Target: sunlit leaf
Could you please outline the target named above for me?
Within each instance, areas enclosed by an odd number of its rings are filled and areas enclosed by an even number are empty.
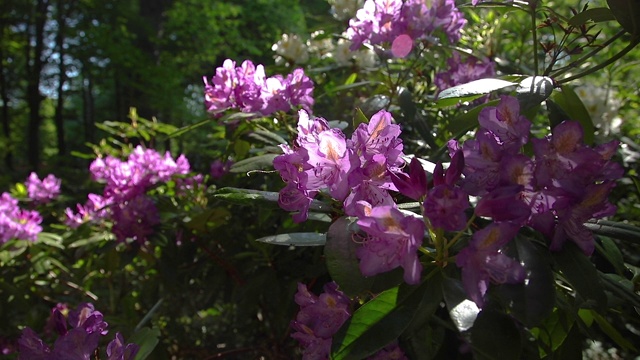
[[[572,88],[564,84],[559,92],[555,90],[551,98],[570,118],[563,120],[574,120],[579,122],[583,128],[585,144],[590,145],[593,143],[594,139],[595,128],[589,113],[582,101]]]
[[[321,246],[325,245],[326,241],[326,234],[316,233],[289,233],[287,234],[282,234],[270,236],[262,237],[256,240],[256,241],[274,245],[297,246]]]
[[[256,170],[262,170],[274,167],[273,166],[273,160],[280,154],[263,154],[265,155],[260,155],[239,161],[235,163],[230,167],[229,171],[233,173],[244,173]]]
[[[516,85],[516,83],[504,80],[492,78],[486,78],[473,81],[468,83],[455,86],[444,90],[439,93],[437,103],[436,101],[437,106],[445,106],[443,101],[446,99],[458,99],[476,95],[482,95],[487,94],[493,91]],[[451,104],[451,105],[455,105],[457,101]],[[450,102],[446,102],[448,105]]]
[[[332,360],[355,359],[362,359],[374,353],[399,337],[409,324],[419,305],[423,296],[429,296],[425,292],[427,281],[419,286],[402,285],[388,290],[381,293],[358,309],[333,338],[333,346],[331,356]]]

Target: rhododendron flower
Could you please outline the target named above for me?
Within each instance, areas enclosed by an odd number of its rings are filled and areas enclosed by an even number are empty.
[[[390,176],[395,186],[400,193],[415,200],[421,200],[426,194],[428,189],[427,186],[427,181],[426,172],[417,158],[413,157],[410,162],[409,167],[410,172],[407,174],[403,172],[391,172]]]
[[[263,65],[254,65],[252,61],[246,60],[238,68],[234,61],[228,59],[224,61],[223,66],[216,69],[216,74],[209,83],[208,78],[203,78],[205,85],[205,103],[207,110],[216,114],[228,109],[236,108],[241,111],[250,113],[255,112],[267,115],[277,111],[288,111],[293,106],[299,106],[309,111],[314,102],[312,95],[313,91],[313,83],[310,78],[305,75],[303,69],[296,69],[285,77],[281,75],[277,75],[270,77],[266,76]]]
[[[18,200],[14,198],[8,193],[4,192],[0,197],[0,245],[13,239],[36,241],[38,234],[43,230],[40,225],[42,221],[42,217],[37,211],[21,209],[18,204]]]
[[[338,285],[334,282],[324,285],[324,292],[319,296],[310,293],[305,284],[298,283],[298,291],[295,295],[295,302],[301,307],[296,317],[291,323],[291,327],[296,331],[291,336],[298,341],[303,348],[303,360],[328,359],[331,347],[332,337],[350,316],[349,306],[350,302],[349,298],[338,290]]]
[[[460,38],[460,30],[467,22],[462,16],[461,12],[457,9],[453,0],[441,0],[433,1],[428,7],[423,0],[367,0],[364,5],[349,22],[349,27],[347,31],[347,36],[352,42],[351,49],[356,50],[364,43],[374,45],[391,44],[400,37],[404,39],[436,41],[434,36],[437,31],[444,33],[450,43],[456,43]],[[403,51],[396,53],[400,55],[406,55],[406,46],[403,39]]]
[[[36,173],[32,172],[24,183],[27,189],[28,197],[38,203],[46,203],[56,198],[60,193],[61,180],[57,178],[52,174],[47,175],[44,179],[40,180]]]
[[[103,321],[102,313],[96,311],[93,305],[89,303],[83,303],[75,310],[70,310],[66,319],[62,314],[58,306],[52,310],[53,320],[59,336],[56,340],[52,349],[45,344],[38,335],[31,328],[25,327],[18,342],[18,360],[87,360],[92,359],[97,350],[100,341],[100,337],[106,335],[108,324]],[[132,360],[139,348],[136,344],[125,344],[122,337],[118,332],[115,339],[108,344],[107,351],[108,360]],[[67,330],[67,320],[71,328]]]
[[[362,246],[356,250],[356,255],[360,260],[360,269],[363,275],[371,276],[400,267],[404,268],[404,280],[409,284],[419,284],[422,267],[419,261],[417,252],[422,243],[425,229],[423,221],[415,216],[405,214],[393,206],[379,206],[371,207],[368,203],[360,202],[364,209],[362,212],[365,216],[360,216],[357,222],[360,228],[366,235],[362,240]]]
[[[447,231],[456,231],[464,229],[467,221],[466,214],[463,212],[470,206],[467,194],[460,188],[456,184],[460,177],[464,167],[464,157],[462,151],[457,151],[452,158],[449,168],[444,172],[442,164],[438,163],[434,171],[433,180],[434,187],[428,191],[424,204],[424,215],[429,218],[432,226],[436,228],[441,228]]]
[[[475,80],[492,77],[496,75],[494,62],[487,58],[482,59],[472,56],[467,56],[466,60],[462,60],[461,56],[459,52],[454,52],[451,58],[447,60],[447,70],[436,74],[433,81],[439,91],[458,85],[465,84]]]
[[[518,283],[524,281],[526,274],[523,266],[518,262],[501,253],[500,249],[514,238],[521,227],[504,221],[503,223],[493,223],[474,233],[467,247],[460,251],[456,257],[456,265],[462,268],[462,282],[468,296],[481,308],[484,304],[484,296],[491,281],[496,284],[511,283]]]

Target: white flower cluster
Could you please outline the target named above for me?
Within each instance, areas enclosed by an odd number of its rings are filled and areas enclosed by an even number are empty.
[[[296,64],[303,64],[309,61],[310,56],[320,59],[333,59],[338,66],[349,66],[354,63],[359,69],[366,69],[375,67],[377,63],[377,56],[373,50],[366,48],[356,51],[350,50],[351,42],[347,39],[344,33],[341,38],[336,40],[329,36],[325,36],[325,32],[320,30],[311,34],[309,40],[303,42],[300,36],[293,34],[283,34],[280,40],[272,46],[272,50],[276,53],[275,59],[277,65]]]
[[[613,90],[609,88],[600,87],[590,84],[585,84],[575,88],[576,93],[580,98],[588,111],[595,126],[599,129],[598,134],[604,137],[614,134],[619,133],[622,120],[617,114],[621,105],[620,101]]]
[[[338,20],[342,20],[349,19],[355,16],[356,12],[363,6],[364,2],[363,0],[327,0],[331,6],[331,12],[334,17]]]
[[[586,360],[622,360],[622,357],[618,353],[618,349],[614,348],[604,349],[603,344],[599,341],[589,341],[588,343],[589,347],[583,351],[582,358]]]
[[[303,64],[309,61],[309,54],[306,43],[297,35],[293,34],[283,34],[280,40],[272,46],[272,50],[276,53],[276,64],[281,65],[289,63]]]

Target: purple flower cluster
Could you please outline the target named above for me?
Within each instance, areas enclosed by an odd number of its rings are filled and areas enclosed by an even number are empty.
[[[397,191],[390,174],[399,171],[399,167],[404,164],[399,125],[394,124],[390,113],[383,110],[373,115],[369,123],[361,123],[349,139],[338,129],[329,128],[327,121],[321,118],[312,118],[304,111],[299,112],[298,135],[293,147],[281,145],[284,154],[274,158],[274,168],[279,171],[287,185],[279,192],[279,206],[288,211],[298,211],[292,218],[297,222],[306,221],[311,200],[320,192],[324,192],[343,203],[345,215],[360,217],[359,225],[366,235],[362,239],[363,246],[357,254],[361,260],[360,267],[364,275],[373,275],[401,266],[405,271],[405,280],[412,284],[419,282],[421,266],[417,259],[416,250],[420,246],[424,231],[422,221],[398,210],[389,190]]]
[[[89,194],[87,202],[83,205],[77,204],[77,214],[70,208],[66,208],[67,226],[76,227],[86,222],[109,218],[114,221],[112,230],[118,241],[123,242],[128,238],[132,238],[141,244],[145,243],[149,235],[153,234],[153,227],[160,222],[158,211],[153,201],[146,193],[153,185],[171,180],[176,175],[183,175],[188,173],[190,169],[189,161],[182,155],[174,160],[168,151],[163,156],[152,149],[145,149],[138,145],[125,161],[111,156],[96,159],[90,166],[93,179],[105,183],[103,195]]]
[[[22,335],[18,341],[18,360],[91,360],[98,347],[101,337],[108,334],[108,325],[103,319],[102,313],[96,310],[92,304],[88,303],[79,304],[78,309],[69,311],[67,318],[63,313],[64,307],[57,306],[52,309],[49,325],[58,336],[52,348],[45,344],[35,331],[27,327],[23,331]],[[117,333],[114,339],[108,344],[106,352],[108,360],[132,360],[135,356],[139,349],[138,345],[131,343],[125,344],[121,334]]]
[[[304,284],[299,283],[297,292],[294,297],[295,302],[300,306],[300,310],[291,324],[294,331],[291,336],[300,343],[303,348],[303,360],[325,360],[329,358],[332,342],[332,337],[348,319],[351,315],[349,308],[352,301],[338,289],[338,285],[334,282],[324,284],[324,292],[318,296],[310,292]],[[387,359],[406,360],[407,358],[396,341],[388,345],[369,358],[369,360],[380,360]]]
[[[60,193],[61,180],[57,178],[52,174],[50,174],[42,180],[40,180],[36,173],[32,172],[25,182],[25,186],[27,187],[28,197],[37,203],[46,203],[56,198]]]
[[[350,316],[349,308],[350,304],[350,299],[339,290],[335,281],[324,285],[324,292],[319,297],[309,292],[305,284],[298,283],[298,290],[294,298],[296,303],[300,306],[300,310],[297,315],[295,320],[291,321],[291,326],[295,331],[291,336],[299,342],[303,348],[303,360],[321,360],[328,359],[332,341],[332,337]]]
[[[351,50],[356,50],[364,43],[373,45],[386,44],[392,44],[398,39],[402,40],[408,37],[414,41],[424,39],[432,41],[436,31],[441,31],[446,35],[450,43],[455,43],[461,38],[460,30],[467,22],[455,5],[454,0],[434,0],[428,7],[424,0],[367,0],[362,8],[356,13],[356,17],[350,20],[347,36],[352,42]]]
[[[18,200],[14,198],[8,193],[4,192],[0,197],[0,245],[10,240],[14,239],[35,241],[38,234],[43,230],[40,225],[42,221],[42,217],[37,211],[21,209],[18,204]]]
[[[448,70],[436,74],[434,78],[434,83],[439,91],[458,85],[467,83],[475,80],[492,77],[496,75],[494,62],[488,58],[480,59],[473,56],[468,56],[466,60],[462,60],[458,52],[454,52],[451,58],[447,60]]]
[[[525,274],[520,264],[500,253],[500,249],[511,240],[522,226],[529,226],[543,234],[550,242],[550,250],[559,251],[566,241],[573,241],[587,255],[591,255],[595,246],[593,235],[583,224],[588,220],[600,218],[615,214],[615,207],[606,200],[609,193],[623,173],[623,168],[610,160],[616,150],[618,143],[614,141],[592,148],[582,144],[583,132],[578,122],[566,121],[553,128],[551,136],[540,139],[531,139],[534,158],[521,153],[521,148],[528,143],[531,124],[520,112],[518,100],[513,97],[503,96],[497,106],[484,108],[479,115],[480,127],[474,139],[468,140],[461,144],[454,140],[449,142],[449,149],[452,156],[461,152],[464,156],[464,178],[457,183],[466,194],[480,197],[474,212],[478,216],[491,218],[494,223],[474,234],[468,247],[457,255],[456,262],[462,269],[464,286],[472,299],[481,307],[489,281],[496,283],[510,283],[524,280]]]
[[[300,106],[309,111],[314,103],[313,95],[313,82],[305,75],[304,70],[300,68],[296,69],[285,77],[278,75],[266,78],[263,64],[255,66],[250,60],[244,61],[240,67],[236,67],[236,62],[229,59],[224,61],[223,66],[216,69],[216,74],[211,78],[211,82],[205,77],[203,78],[205,86],[205,104],[208,111],[216,113],[225,110],[234,108],[244,112],[255,112],[268,115],[278,111],[287,111],[294,107]]]

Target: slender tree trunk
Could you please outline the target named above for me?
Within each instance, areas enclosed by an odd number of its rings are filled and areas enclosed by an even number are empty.
[[[29,110],[29,116],[27,142],[28,140],[27,155],[30,167],[34,170],[37,170],[40,164],[40,127],[42,122],[42,118],[40,112],[41,103],[43,98],[39,89],[41,74],[44,63],[42,58],[44,46],[44,28],[47,16],[48,4],[47,0],[36,0],[35,9],[33,16],[33,40],[34,46],[30,50],[30,57],[27,63],[27,103]]]
[[[66,0],[59,0],[57,6],[57,15],[58,31],[56,37],[56,45],[59,56],[58,72],[59,72],[57,88],[57,95],[56,108],[54,118],[54,122],[56,126],[56,132],[58,152],[59,155],[66,155],[66,147],[64,127],[64,85],[66,81],[66,69],[64,61],[65,51],[64,45],[66,22],[65,16],[66,12],[64,4]]]
[[[94,143],[95,141],[95,126],[93,90],[93,84],[91,78],[86,69],[83,69],[83,75],[81,88],[82,92],[83,106],[83,122],[85,138],[85,142]]]
[[[11,137],[11,129],[10,124],[11,122],[9,108],[10,110],[10,100],[8,94],[8,89],[9,85],[5,76],[4,57],[5,59],[4,48],[0,45],[0,94],[2,101],[2,108],[1,112],[2,116],[2,126],[5,140],[8,144],[4,147],[6,152],[4,158],[5,166],[9,169],[13,169]]]

